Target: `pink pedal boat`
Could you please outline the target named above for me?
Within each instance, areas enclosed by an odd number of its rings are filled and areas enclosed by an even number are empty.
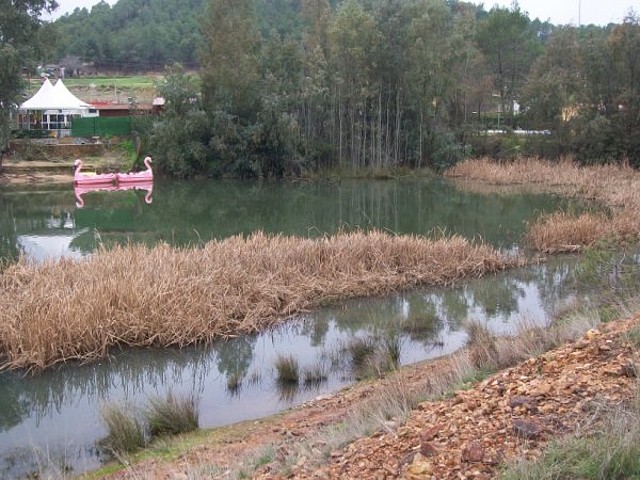
[[[127,184],[143,182],[148,182],[153,180],[153,172],[151,166],[152,161],[151,157],[147,156],[144,160],[144,163],[147,168],[146,170],[140,172],[120,173],[115,173],[118,184]]]
[[[82,166],[82,162],[79,158],[74,161],[74,183],[76,186],[107,185],[114,185],[117,179],[116,174],[111,173],[105,174],[87,174],[81,172]]]

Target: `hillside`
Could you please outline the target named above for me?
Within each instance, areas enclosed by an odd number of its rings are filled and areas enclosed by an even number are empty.
[[[187,66],[196,66],[198,43],[201,39],[197,19],[202,16],[205,0],[119,0],[112,8],[105,2],[99,3],[89,11],[85,8],[75,10],[72,14],[61,17],[54,24],[58,29],[58,44],[54,57],[57,62],[66,57],[79,57],[83,62],[93,62],[99,74],[101,70],[117,70],[124,73],[143,71],[162,71],[165,65],[172,62],[179,62]]]
[[[103,1],[90,10],[82,8],[60,18],[54,24],[58,30],[58,43],[52,60],[58,62],[76,57],[85,62],[93,62],[99,71],[117,71],[122,73],[160,71],[168,64],[177,62],[189,68],[196,68],[198,64],[198,51],[202,38],[199,22],[205,12],[206,0],[120,0],[112,7]],[[284,36],[300,37],[303,29],[300,0],[257,0],[255,5],[260,30],[266,35],[273,30]],[[332,0],[334,7],[337,2]]]

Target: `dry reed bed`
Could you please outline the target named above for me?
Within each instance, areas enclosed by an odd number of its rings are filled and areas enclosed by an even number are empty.
[[[262,330],[291,315],[338,299],[380,294],[417,285],[447,285],[468,277],[477,277],[521,264],[523,259],[503,256],[489,246],[475,244],[461,237],[430,239],[374,233],[344,233],[319,239],[273,236],[257,233],[245,239],[238,236],[206,244],[203,248],[175,249],[165,245],[155,247],[131,246],[99,251],[84,261],[63,260],[39,265],[21,261],[5,269],[0,278],[0,370],[23,368],[37,370],[71,359],[88,360],[105,356],[113,346],[180,346]]]
[[[526,236],[527,242],[536,249],[546,253],[577,251],[606,239],[629,239],[637,241],[640,237],[640,182],[640,173],[626,165],[607,165],[583,167],[566,158],[555,163],[533,158],[522,158],[514,162],[499,163],[487,158],[464,161],[447,171],[447,176],[477,179],[497,185],[538,185],[567,194],[598,201],[612,209],[612,214],[596,213],[583,213],[577,216],[562,212],[543,216],[531,225]]]

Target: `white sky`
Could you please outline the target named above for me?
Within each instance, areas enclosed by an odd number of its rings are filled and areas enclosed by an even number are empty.
[[[530,19],[538,18],[543,21],[550,19],[552,24],[561,25],[570,24],[574,25],[583,24],[606,25],[610,23],[621,23],[631,8],[640,15],[640,0],[518,0],[521,11],[528,12]],[[490,10],[493,6],[508,7],[512,4],[512,0],[486,0],[482,2],[473,0],[473,3],[484,3],[485,10]]]
[[[63,15],[67,13],[71,13],[77,8],[86,8],[90,11],[92,6],[100,2],[100,0],[56,0],[59,6],[57,10],[53,14],[50,18],[54,19]],[[111,5],[115,4],[118,0],[106,0],[107,3]]]
[[[578,25],[580,19],[581,24],[587,24],[606,25],[611,22],[620,23],[631,8],[640,15],[640,0],[518,0],[521,10],[528,13],[531,19],[538,18],[543,21],[548,19],[556,25],[565,24]],[[59,6],[52,18],[56,18],[67,13],[71,13],[77,7],[85,7],[89,10],[100,0],[58,0]],[[486,10],[490,10],[495,4],[504,7],[510,7],[513,0],[471,0],[478,4],[483,3]],[[117,0],[105,0],[111,5],[115,4]]]

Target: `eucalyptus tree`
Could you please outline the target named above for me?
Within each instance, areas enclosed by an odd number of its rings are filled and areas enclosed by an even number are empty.
[[[29,69],[34,66],[31,62],[37,61],[42,48],[42,39],[38,34],[43,25],[40,15],[45,12],[51,13],[58,6],[55,0],[0,0],[0,150],[4,151],[10,136],[10,114],[20,100],[20,95],[25,87],[22,75],[23,68]]]
[[[219,173],[233,173],[242,177],[253,177],[259,175],[259,166],[255,164],[247,149],[252,126],[256,123],[261,101],[260,54],[261,37],[257,27],[255,4],[254,0],[208,0],[205,6],[205,13],[201,21],[201,29],[203,40],[199,55],[202,99],[204,108],[210,120],[213,135],[209,146],[215,155]]]
[[[569,131],[571,152],[584,162],[600,161],[612,159],[615,155],[615,145],[617,141],[614,135],[610,115],[614,105],[615,87],[616,81],[613,77],[614,67],[614,60],[610,53],[608,42],[609,32],[607,28],[590,25],[579,30],[578,54],[580,63],[579,68],[580,88],[575,110],[569,117],[565,129]]]
[[[494,78],[494,87],[500,99],[500,110],[506,114],[508,123],[513,126],[514,102],[519,100],[520,94],[531,65],[542,49],[542,44],[527,15],[522,13],[515,1],[511,9],[495,7],[490,11],[488,16],[479,23],[477,38],[478,46],[484,54],[491,67]]]
[[[362,5],[356,0],[346,0],[336,13],[329,31],[330,53],[330,67],[333,74],[332,79],[334,114],[336,125],[336,134],[332,143],[336,146],[339,162],[343,165],[349,165],[354,168],[363,167],[367,161],[365,148],[367,141],[366,136],[367,122],[366,113],[369,105],[377,93],[376,85],[372,82],[374,61],[372,55],[381,39],[373,14],[365,11]]]
[[[627,158],[633,165],[640,165],[640,132],[639,123],[640,113],[639,88],[640,74],[640,19],[631,11],[622,24],[603,28],[591,26],[584,28],[580,33],[580,43],[581,77],[583,88],[583,98],[575,118],[571,126],[575,133],[573,141],[574,150],[582,160],[591,162]]]
[[[631,11],[625,18],[622,24],[615,27],[609,36],[608,45],[613,61],[613,76],[615,80],[613,102],[609,110],[614,126],[615,134],[620,143],[618,156],[625,157],[631,161],[634,166],[640,166],[640,14]]]
[[[200,53],[200,61],[204,104],[210,111],[222,108],[234,117],[237,122],[254,119],[259,100],[260,67],[259,62],[261,38],[257,26],[255,4],[254,0],[208,0],[201,24],[201,29],[204,39]]]
[[[165,113],[155,121],[149,137],[148,151],[153,153],[157,170],[175,177],[189,177],[199,173],[215,173],[215,165],[210,145],[212,134],[209,121],[200,100],[198,80],[194,75],[186,73],[180,64],[174,64],[165,69],[163,80],[156,87],[158,92],[165,100]]]
[[[553,129],[557,134],[571,117],[576,114],[578,105],[587,100],[584,96],[578,30],[574,26],[558,27],[551,35],[547,43],[544,53],[535,61],[523,90],[522,105],[527,111],[528,115],[539,129]]]
[[[484,10],[479,6],[466,2],[449,2],[452,8],[453,24],[450,40],[447,44],[451,74],[454,78],[453,89],[448,105],[448,111],[449,124],[452,128],[463,129],[469,124],[477,123],[480,119],[480,113],[484,107],[485,99],[491,92],[491,76],[487,62],[476,41],[478,17]]]
[[[416,129],[419,133],[417,141],[418,151],[418,166],[423,165],[425,157],[429,158],[435,149],[436,135],[436,130],[443,124],[446,111],[445,105],[449,96],[452,80],[448,58],[450,54],[449,45],[453,23],[451,11],[443,1],[427,1],[422,2],[410,28],[411,56],[410,82],[412,96],[416,99],[414,107],[417,113],[418,121]]]
[[[255,163],[259,165],[263,176],[282,177],[286,171],[299,172],[299,153],[301,138],[298,120],[297,108],[301,100],[300,96],[303,68],[302,54],[299,41],[291,37],[284,38],[274,29],[264,42],[260,58],[261,86],[261,99],[256,123],[253,128],[250,145],[251,153],[256,156]]]
[[[315,168],[321,168],[329,165],[332,159],[331,150],[323,147],[326,143],[326,139],[331,137],[334,124],[330,106],[330,96],[331,90],[329,78],[329,28],[332,21],[332,11],[328,0],[302,0],[302,15],[304,22],[304,28],[301,43],[301,52],[303,53],[302,80],[299,93],[298,116],[305,147],[305,154],[311,157]]]
[[[409,163],[411,155],[409,151],[414,122],[415,101],[412,97],[410,85],[411,79],[409,75],[411,66],[410,41],[410,30],[415,14],[419,2],[400,0],[369,0],[369,8],[377,22],[376,28],[379,32],[381,39],[373,48],[372,61],[372,82],[374,95],[368,109],[370,146],[368,152],[370,159],[369,164],[377,168],[385,168]]]

